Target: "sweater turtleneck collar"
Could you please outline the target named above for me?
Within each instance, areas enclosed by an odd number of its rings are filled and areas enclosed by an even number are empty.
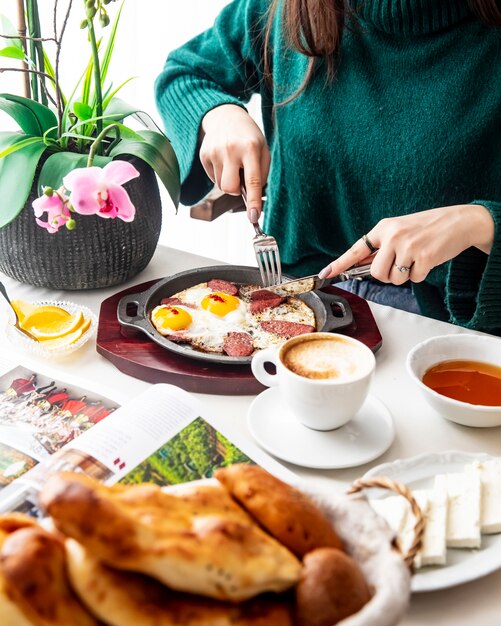
[[[348,0],[348,4],[354,9],[361,20],[389,34],[422,35],[446,29],[472,13],[466,0]]]

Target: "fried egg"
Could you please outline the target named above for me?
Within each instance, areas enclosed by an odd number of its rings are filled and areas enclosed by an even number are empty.
[[[285,338],[269,332],[265,330],[260,326],[260,322],[267,321],[283,321],[292,322],[315,327],[316,323],[314,312],[305,302],[296,297],[289,297],[285,302],[275,307],[266,309],[256,314],[249,314],[247,320],[249,332],[253,337],[253,342],[256,349],[263,349],[269,347],[281,345],[285,340]]]
[[[261,322],[274,320],[292,322],[315,327],[315,315],[311,308],[299,298],[289,297],[280,305],[255,313],[250,311],[250,302],[244,298],[211,289],[207,283],[201,283],[170,296],[176,302],[155,307],[151,313],[151,322],[159,333],[174,341],[185,342],[202,351],[209,352],[223,353],[223,345],[228,332],[244,332],[251,335],[255,349],[261,349],[283,343],[285,338],[266,331],[261,326]]]

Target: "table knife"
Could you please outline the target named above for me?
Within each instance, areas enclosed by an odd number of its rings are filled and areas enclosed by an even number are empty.
[[[361,280],[365,277],[370,276],[370,272],[371,264],[351,268],[335,276],[329,277],[321,280],[318,275],[314,275],[288,281],[282,283],[278,285],[268,286],[265,289],[284,297],[301,294],[322,288],[331,284],[351,279],[357,280]]]

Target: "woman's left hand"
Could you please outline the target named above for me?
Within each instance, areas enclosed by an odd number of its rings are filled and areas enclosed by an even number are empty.
[[[355,265],[371,262],[371,276],[384,283],[403,284],[409,279],[414,282],[422,282],[433,268],[455,257],[473,245],[489,255],[492,246],[494,235],[494,221],[489,211],[482,205],[456,205],[432,209],[416,213],[382,220],[365,235],[369,243],[378,250],[372,256],[368,245],[362,237],[347,251],[320,272],[321,279],[336,275]]]

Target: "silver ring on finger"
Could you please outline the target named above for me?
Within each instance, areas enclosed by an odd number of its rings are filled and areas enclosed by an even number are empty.
[[[394,263],[394,267],[400,272],[402,273],[406,273],[410,272],[411,266],[400,265],[396,263]]]
[[[373,244],[370,240],[366,234],[364,234],[361,239],[365,243],[369,250],[371,255],[376,253],[379,249],[375,246]]]

